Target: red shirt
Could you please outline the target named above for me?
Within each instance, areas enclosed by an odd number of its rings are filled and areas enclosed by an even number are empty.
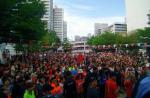
[[[84,60],[84,56],[81,54],[80,53],[77,57],[77,61],[78,63],[82,63]]]
[[[118,97],[117,90],[118,88],[116,82],[112,80],[107,80],[106,83],[106,95],[107,97],[105,98],[117,98]]]
[[[78,80],[76,80],[76,84],[78,93],[82,93],[83,91],[83,86],[82,86],[84,82],[84,80],[80,79]]]
[[[47,68],[50,66],[49,63],[46,63],[45,66]]]
[[[125,90],[128,98],[131,98],[132,92],[132,88],[133,84],[132,84],[131,80],[127,80],[124,82],[125,88]]]

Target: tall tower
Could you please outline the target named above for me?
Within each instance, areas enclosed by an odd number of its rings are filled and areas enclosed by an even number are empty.
[[[100,34],[104,32],[108,26],[108,24],[104,23],[95,23],[94,27],[95,29],[95,35]]]
[[[148,18],[147,14],[149,13],[150,7],[150,0],[125,0],[126,2],[126,14],[127,24],[127,28],[128,32],[138,29],[143,29],[144,27],[148,27]]]
[[[41,0],[45,5],[46,10],[45,8],[46,11],[45,14],[42,19],[44,21],[47,23],[47,29],[49,30],[53,30],[53,0]]]
[[[53,10],[53,14],[54,16],[53,17],[54,21],[53,19],[54,24],[53,22],[54,30],[59,38],[60,38],[60,39],[63,43],[63,26],[64,14],[64,10],[62,8],[58,8],[56,6]]]
[[[63,39],[67,38],[67,22],[65,20],[63,23]]]

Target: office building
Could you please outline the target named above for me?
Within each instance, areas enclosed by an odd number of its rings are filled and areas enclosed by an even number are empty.
[[[128,32],[133,31],[137,29],[142,29],[146,27],[148,27],[148,18],[147,14],[149,13],[150,9],[150,0],[125,0],[126,4],[126,14],[127,24],[127,28]]]
[[[46,11],[45,14],[42,19],[44,21],[47,23],[47,29],[51,31],[52,29],[53,31],[53,0],[41,0],[45,5],[46,10],[45,8]]]
[[[92,51],[91,47],[89,45],[88,46],[86,41],[72,41],[71,43],[72,49],[72,53],[76,53],[74,54],[79,53],[88,53]]]
[[[126,36],[127,32],[127,25],[124,23],[115,23],[111,25],[107,28],[107,31],[114,32],[112,33],[123,35],[121,36]]]
[[[95,23],[94,28],[95,26],[95,35],[101,34],[101,33],[106,31],[106,29],[108,26],[108,24],[102,23]]]
[[[64,12],[62,8],[55,7],[53,10],[53,16],[54,14],[53,18],[54,16],[53,21],[54,31],[55,31],[57,35],[60,39],[63,43],[63,37],[64,39],[63,34],[63,28],[64,20],[63,22],[64,18]]]
[[[91,33],[88,33],[87,36],[88,38],[92,37]]]
[[[89,37],[85,36],[79,37],[81,36],[75,36],[75,42],[82,41],[87,41]]]
[[[65,20],[63,23],[63,39],[66,39],[67,37],[67,22]]]
[[[75,35],[77,36],[75,36],[75,41],[80,41],[80,36]]]

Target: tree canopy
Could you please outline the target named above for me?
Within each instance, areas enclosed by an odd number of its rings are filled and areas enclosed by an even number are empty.
[[[71,51],[71,44],[67,38],[65,38],[62,44],[62,49],[63,47],[64,52],[68,52]]]
[[[60,40],[56,34],[56,32],[52,31],[48,33],[44,36],[43,37],[41,41],[42,41],[43,45],[47,45],[52,46],[56,44],[56,43],[60,43]]]
[[[136,31],[137,41],[140,43],[146,43],[150,44],[150,27],[145,28],[144,30],[140,29]]]
[[[29,2],[26,0],[0,0],[0,12],[1,10],[0,17],[0,34],[2,41],[6,42],[10,40],[12,42],[16,43],[20,42],[21,39],[23,43],[31,40],[40,40],[43,35],[47,32],[45,28],[45,24],[41,19],[43,16],[45,12],[45,7],[43,3],[39,0],[30,0],[30,2]]]
[[[89,38],[87,43],[90,45],[106,45],[121,44],[131,44],[142,43],[146,43],[150,44],[150,27],[148,27],[144,29],[139,29],[130,34],[126,35],[128,36],[123,36],[116,34],[115,34],[111,32],[106,32],[100,35],[94,36],[90,38]]]

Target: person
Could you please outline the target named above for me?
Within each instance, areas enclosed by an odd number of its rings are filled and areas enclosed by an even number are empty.
[[[121,72],[119,66],[116,66],[115,72],[116,76],[116,81],[117,85],[119,88],[120,90],[122,85],[121,83],[122,83],[121,79],[122,81],[121,77],[122,79],[121,74]]]
[[[55,80],[54,87],[55,88],[51,91],[52,95],[57,96],[59,98],[62,96],[63,91],[60,85],[59,86],[59,82]]]
[[[89,69],[89,71],[86,76],[83,84],[83,92],[84,98],[87,98],[87,90],[90,82],[94,80],[95,78],[97,81],[98,77],[98,71],[97,73],[98,69],[96,67],[92,67],[94,68]]]
[[[4,89],[0,88],[0,98],[7,98],[8,97],[7,94],[6,95]]]
[[[100,94],[100,98],[104,98],[105,96],[105,87],[106,79],[106,75],[104,71],[105,70],[100,70],[99,73],[99,84]]]
[[[131,98],[132,92],[133,87],[132,89],[133,85],[133,84],[131,79],[129,75],[124,82],[125,92],[126,92],[127,98]]]
[[[42,79],[38,79],[36,86],[37,94],[37,98],[41,98],[43,95],[43,88]]]
[[[139,82],[138,89],[137,90],[136,97],[134,98],[150,98],[150,74],[149,70],[145,70],[147,71],[147,76]]]
[[[87,98],[99,98],[99,94],[100,96],[98,89],[97,91],[97,86],[98,84],[96,79],[94,79],[90,84],[87,90]]]
[[[24,83],[22,78],[18,76],[16,76],[16,79],[13,84],[12,91],[11,98],[23,98],[24,92],[25,92],[25,88]]]
[[[115,82],[116,77],[114,72],[110,72],[109,75],[109,79],[107,80],[106,81],[105,96],[107,98],[118,98],[118,89],[116,81]]]
[[[27,83],[27,88],[24,94],[24,97],[22,98],[36,98],[35,95],[34,89],[32,88],[34,88],[31,80],[28,80]]]
[[[77,98],[77,94],[76,83],[74,79],[72,78],[71,73],[72,72],[68,71],[66,73],[66,78],[64,83],[64,87],[62,88],[64,88],[64,92],[63,93],[65,98]]]
[[[137,82],[136,82],[134,87],[132,93],[131,97],[133,98],[137,98],[136,97],[140,83],[143,79],[147,77],[147,69],[144,67],[143,67],[141,72],[142,72],[140,77]]]
[[[149,76],[145,78],[140,82],[137,94],[135,98],[150,98],[150,87],[149,89],[150,83],[150,76]]]
[[[78,96],[78,98],[82,98],[83,96],[83,84],[84,82],[82,73],[81,73],[77,75],[76,78],[76,84]]]

